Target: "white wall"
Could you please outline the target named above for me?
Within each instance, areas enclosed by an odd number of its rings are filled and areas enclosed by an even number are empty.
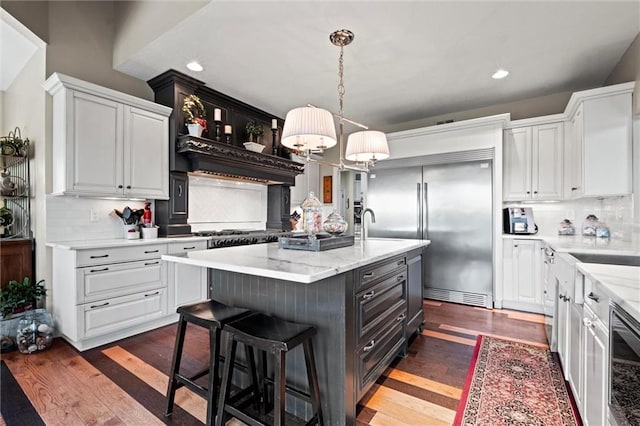
[[[34,280],[43,280],[50,286],[48,261],[45,246],[45,209],[44,196],[46,189],[46,158],[49,148],[46,143],[45,116],[46,95],[40,84],[45,80],[45,67],[46,47],[43,41],[16,20],[10,15],[2,11],[2,19],[5,24],[10,25],[36,46],[37,50],[2,96],[2,116],[0,134],[5,135],[19,126],[22,137],[30,140],[31,147],[30,158],[30,165],[31,225],[36,243],[35,275]]]

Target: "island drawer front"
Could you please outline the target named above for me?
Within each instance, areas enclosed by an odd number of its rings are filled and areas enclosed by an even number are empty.
[[[79,338],[89,338],[115,332],[156,319],[166,316],[166,292],[163,288],[154,290],[77,306],[77,311],[80,334]]]
[[[137,245],[134,247],[123,247],[85,250],[77,250],[77,266],[80,267],[106,264],[111,263],[125,262],[150,259],[157,259],[167,252],[167,244],[154,244],[152,245]]]
[[[164,287],[165,283],[166,266],[159,258],[153,260],[123,263],[112,265],[101,265],[92,267],[77,269],[77,303],[81,304],[108,298],[117,297],[148,290]]]
[[[387,324],[391,321],[395,321],[397,316],[404,313],[406,317],[406,273],[403,272],[392,276],[385,280],[361,292],[356,296],[357,306],[357,314],[358,346],[365,344],[372,332]]]
[[[407,263],[406,256],[402,255],[376,263],[375,264],[366,266],[358,270],[357,285],[356,291],[358,291],[368,287],[374,284],[389,274],[401,269],[406,270]]]
[[[388,327],[383,328],[376,336],[370,340],[369,344],[360,349],[357,353],[358,365],[358,382],[359,386],[358,399],[366,392],[368,386],[374,383],[383,371],[390,363],[404,343],[404,322],[397,322]]]
[[[175,254],[187,252],[197,250],[207,250],[207,241],[201,240],[202,241],[182,242],[174,242],[168,244],[168,254]]]

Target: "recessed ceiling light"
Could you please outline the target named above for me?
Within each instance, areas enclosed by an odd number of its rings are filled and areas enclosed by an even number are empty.
[[[203,70],[203,66],[196,61],[192,61],[186,65],[188,69],[193,70],[191,71],[199,72]]]
[[[508,76],[509,72],[506,70],[502,69],[498,69],[492,76],[493,79],[501,79],[507,76]]]

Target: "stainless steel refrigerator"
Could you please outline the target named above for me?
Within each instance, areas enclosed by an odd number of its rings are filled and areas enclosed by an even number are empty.
[[[399,160],[379,163],[369,177],[365,206],[374,210],[376,223],[367,223],[369,237],[420,239],[432,240],[425,254],[424,294],[425,298],[461,303],[491,308],[493,304],[493,244],[492,159],[483,159],[412,166],[417,160],[405,161],[403,167],[398,167],[403,162]],[[447,157],[428,156],[422,159],[427,163],[446,161]]]

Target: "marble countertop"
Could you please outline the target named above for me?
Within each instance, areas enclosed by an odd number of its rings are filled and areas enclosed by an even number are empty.
[[[611,238],[601,238],[578,235],[568,236],[570,235],[519,235],[503,234],[503,238],[508,239],[531,239],[542,240],[556,251],[561,252],[589,253],[602,254],[631,255],[640,256],[640,240],[627,241]]]
[[[194,251],[178,255],[162,255],[163,260],[205,267],[227,271],[304,283],[310,283],[337,275],[429,244],[430,240],[416,240],[372,238],[363,241],[358,239],[353,246],[345,247],[318,252],[278,248],[278,243],[272,243]]]
[[[147,245],[164,244],[178,242],[206,241],[210,237],[190,236],[188,237],[175,237],[167,238],[163,237],[152,239],[143,239],[129,240],[122,238],[116,239],[94,240],[65,241],[57,242],[47,242],[46,245],[54,248],[70,250],[80,250],[101,248],[126,247],[138,245]]]
[[[596,286],[609,296],[609,298],[617,304],[637,320],[640,321],[640,267],[602,264],[576,263],[577,269],[594,282]]]

